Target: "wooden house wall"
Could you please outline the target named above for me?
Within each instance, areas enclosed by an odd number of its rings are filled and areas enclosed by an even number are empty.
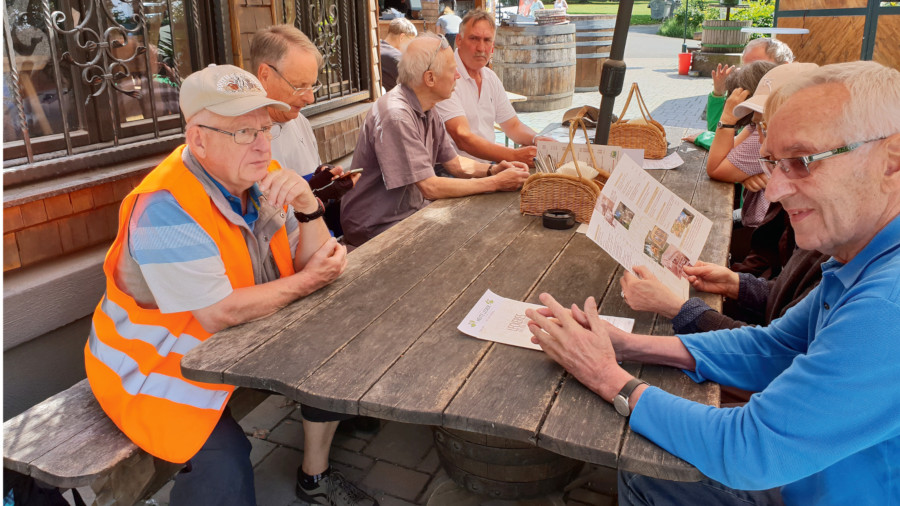
[[[896,8],[886,9],[873,0],[778,0],[776,15],[776,26],[784,28],[806,28],[810,33],[803,35],[779,35],[778,38],[790,46],[797,60],[821,65],[865,59],[870,59],[900,70],[900,14]],[[866,46],[867,32],[873,40]]]

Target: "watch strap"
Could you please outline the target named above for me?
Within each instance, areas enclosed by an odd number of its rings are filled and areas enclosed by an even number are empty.
[[[644,381],[637,378],[633,378],[627,382],[613,400],[613,404],[617,412],[621,415],[626,417],[631,415],[630,402],[630,397],[636,388],[642,384],[648,384]]]
[[[732,129],[736,128],[736,125],[734,124],[726,124],[720,121],[719,121],[717,125],[717,129],[722,128],[728,128]]]
[[[301,223],[307,223],[320,217],[325,214],[325,209],[322,200],[316,197],[318,204],[318,209],[312,213],[306,214],[295,210],[294,213],[295,218]]]

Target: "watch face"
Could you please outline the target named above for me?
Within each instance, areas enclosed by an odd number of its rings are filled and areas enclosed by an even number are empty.
[[[613,404],[617,412],[621,415],[626,417],[630,415],[630,410],[629,403],[627,399],[621,395],[617,395],[614,399]]]

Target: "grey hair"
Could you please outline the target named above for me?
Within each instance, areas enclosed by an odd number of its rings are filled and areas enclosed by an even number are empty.
[[[394,18],[390,23],[388,27],[388,35],[407,35],[414,37],[418,35],[417,29],[410,21],[402,17],[400,18]]]
[[[423,35],[416,38],[408,44],[402,55],[398,68],[398,81],[405,86],[412,88],[423,84],[424,73],[430,68],[436,74],[444,73],[445,59],[439,57],[442,51],[437,49],[441,43],[441,39],[436,37]],[[454,59],[451,64],[456,64]]]
[[[472,26],[479,21],[486,21],[496,32],[496,20],[492,14],[480,8],[469,10],[462,19],[459,29],[459,37],[464,36],[465,27]]]
[[[280,24],[259,29],[252,37],[250,48],[251,72],[256,73],[261,63],[278,64],[292,46],[312,54],[316,60],[318,69],[322,69],[324,65],[324,57],[312,41],[301,31],[292,25],[286,24]]]
[[[794,62],[794,56],[792,51],[784,42],[770,38],[763,37],[757,39],[751,40],[745,47],[742,54],[742,58],[758,46],[765,46],[765,52],[769,58],[777,64],[782,64]]]
[[[800,91],[820,85],[837,84],[844,86],[849,93],[849,99],[843,104],[841,116],[834,125],[844,142],[848,143],[891,136],[900,132],[900,71],[872,61],[857,61],[853,62],[831,64],[820,67],[779,88],[780,100],[785,101]]]

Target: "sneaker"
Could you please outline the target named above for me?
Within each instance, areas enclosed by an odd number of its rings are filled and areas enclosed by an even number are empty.
[[[345,478],[338,470],[332,470],[327,476],[323,476],[317,483],[316,487],[310,490],[303,488],[299,479],[300,471],[298,468],[298,480],[296,484],[296,496],[310,504],[317,505],[340,506],[379,506],[378,502]]]

